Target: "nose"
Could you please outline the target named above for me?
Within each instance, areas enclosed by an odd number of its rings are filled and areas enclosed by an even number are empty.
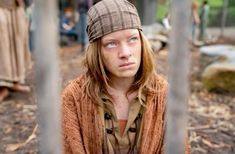
[[[131,47],[126,43],[122,43],[120,47],[119,56],[119,58],[129,58],[132,54]]]

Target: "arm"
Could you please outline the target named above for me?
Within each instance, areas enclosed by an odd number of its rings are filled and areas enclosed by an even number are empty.
[[[193,20],[196,25],[199,25],[200,24],[200,20],[197,10],[193,10],[192,14],[193,16]]]
[[[85,154],[85,152],[83,144],[82,135],[81,136],[79,121],[77,113],[77,108],[75,104],[75,100],[71,89],[69,87],[67,88],[66,88],[62,96],[62,126],[63,138],[64,154]]]

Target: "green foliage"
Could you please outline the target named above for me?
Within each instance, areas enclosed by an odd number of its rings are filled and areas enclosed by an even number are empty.
[[[222,13],[223,5],[224,0],[208,0],[208,3],[210,7],[209,18],[209,26],[220,26],[221,22]],[[156,17],[158,21],[161,21],[165,16],[169,10],[169,0],[158,0],[159,2],[157,6],[157,8]],[[227,23],[225,24],[228,26],[235,26],[235,0],[229,0],[228,11]],[[204,0],[198,0],[199,6],[201,5]]]
[[[168,12],[169,9],[167,5],[159,4],[158,3],[157,14],[157,19],[161,19],[160,20],[164,18]]]
[[[212,7],[222,7],[223,5],[223,1],[225,0],[208,0],[208,4]],[[203,0],[199,0],[199,3],[202,4]]]

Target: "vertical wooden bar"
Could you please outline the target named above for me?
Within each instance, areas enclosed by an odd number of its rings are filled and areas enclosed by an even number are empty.
[[[137,6],[141,21],[143,25],[150,25],[156,22],[156,17],[157,1],[159,0],[137,0]]]
[[[190,10],[191,0],[172,0],[171,8],[172,30],[170,36],[169,66],[169,87],[167,103],[167,112],[166,116],[167,120],[166,143],[166,154],[183,154],[185,149],[186,130],[187,118],[187,105],[189,92],[188,81],[190,63],[190,59],[189,54],[190,54],[189,45],[189,40],[190,36],[189,34],[190,26],[189,21],[191,13]]]
[[[222,15],[221,24],[221,37],[225,36],[224,35],[224,30],[226,23],[227,16],[227,12],[229,0],[224,0],[223,7]]]
[[[57,0],[35,0],[35,11],[36,29],[35,40],[36,38],[35,46],[36,48],[34,53],[36,65],[36,86],[38,110],[39,130],[39,153],[46,154],[60,154],[61,152],[60,123],[60,108],[59,110],[60,102],[59,96],[60,86],[59,78],[58,59],[58,30],[58,25]]]

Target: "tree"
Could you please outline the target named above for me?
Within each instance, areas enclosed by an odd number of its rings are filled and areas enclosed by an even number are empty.
[[[137,0],[137,5],[138,11],[140,15],[140,18],[143,25],[149,25],[154,23],[155,22],[155,18],[157,5],[157,0]]]

